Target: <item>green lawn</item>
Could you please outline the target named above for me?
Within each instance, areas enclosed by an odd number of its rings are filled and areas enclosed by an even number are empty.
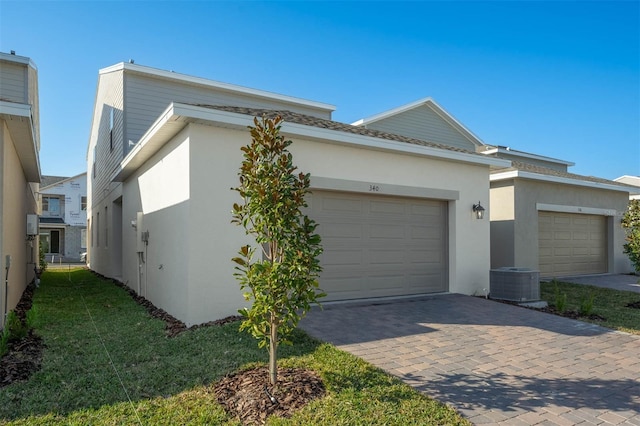
[[[601,325],[610,328],[635,334],[640,334],[640,310],[625,306],[630,303],[640,301],[640,293],[621,291],[587,285],[557,282],[559,294],[566,294],[567,310],[572,310],[578,312],[582,301],[593,297],[593,313],[605,318],[605,321],[593,320],[581,316],[581,320]],[[552,306],[556,306],[556,283],[541,283],[541,298],[546,301]]]
[[[219,378],[236,370],[267,361],[266,349],[258,349],[253,337],[238,332],[238,323],[190,330],[174,338],[165,337],[164,323],[151,317],[120,288],[84,270],[46,272],[34,296],[35,328],[46,344],[42,368],[27,381],[0,388],[0,424],[23,425],[67,424],[72,425],[140,425],[239,424],[229,417],[216,402],[211,386]],[[420,394],[384,372],[353,356],[298,332],[292,347],[282,346],[280,352],[280,366],[311,368],[320,374],[327,388],[327,396],[308,405],[292,419],[271,419],[270,424],[285,425],[313,424],[354,425],[384,424],[389,425],[470,424],[453,410]]]

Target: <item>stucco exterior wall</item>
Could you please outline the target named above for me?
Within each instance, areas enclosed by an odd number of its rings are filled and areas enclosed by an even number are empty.
[[[190,144],[188,131],[186,130],[177,135],[143,166],[123,184],[122,210],[123,234],[123,282],[156,305],[166,310],[176,317],[187,322],[189,313],[187,302],[190,292],[189,246],[190,240],[190,199],[189,162]],[[137,240],[140,231],[149,233],[148,244],[142,246],[142,254],[138,255]],[[143,213],[142,223],[136,223],[136,227],[132,227],[132,221],[138,221],[137,211]],[[206,229],[199,229],[199,233],[206,233]]]
[[[490,214],[491,268],[496,268],[508,266],[514,266],[515,262],[514,252],[515,212],[515,203],[514,184],[512,179],[508,181],[492,183],[490,191],[490,203],[491,209]]]
[[[38,240],[26,241],[26,214],[37,212],[37,202],[33,186],[25,178],[15,146],[16,141],[13,140],[6,126],[4,120],[0,120],[0,180],[1,219],[0,232],[0,263],[2,267],[2,292],[0,310],[0,325],[4,325],[5,314],[4,307],[4,281],[6,270],[6,256],[10,254],[11,258],[8,279],[7,311],[13,310],[19,301],[26,286],[34,277],[34,268],[37,261],[36,251]]]
[[[489,220],[477,220],[470,209],[479,199],[487,206],[489,197],[488,166],[478,166],[399,154],[354,148],[316,141],[295,139],[291,149],[295,163],[301,171],[308,172],[314,177],[361,182],[362,192],[369,191],[371,183],[377,185],[384,194],[386,188],[406,187],[427,188],[457,192],[459,200],[449,200],[449,291],[472,294],[488,288],[490,263],[489,254]],[[240,147],[248,143],[250,139],[248,131],[215,128],[199,125],[189,125],[191,182],[189,250],[189,310],[187,323],[198,323],[233,314],[244,304],[239,287],[233,276],[234,267],[231,261],[241,246],[251,242],[242,228],[230,224],[232,204],[240,201],[236,192],[229,190],[238,184],[238,169],[242,159]]]
[[[608,252],[608,273],[625,273],[630,272],[628,259],[623,252],[624,232],[619,223],[628,203],[628,194],[624,192],[525,179],[517,179],[502,183],[492,182],[492,207],[494,214],[497,210],[510,208],[507,199],[502,198],[504,205],[497,203],[503,193],[513,190],[513,216],[514,220],[512,234],[507,233],[494,237],[497,233],[499,225],[492,225],[492,245],[513,239],[513,260],[505,256],[492,258],[492,267],[513,266],[537,269],[539,264],[538,253],[538,211],[554,211],[581,214],[594,214],[607,216]],[[495,216],[498,223],[502,220],[492,214],[492,221]]]

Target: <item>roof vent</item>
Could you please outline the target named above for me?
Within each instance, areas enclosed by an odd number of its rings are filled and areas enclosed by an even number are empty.
[[[15,50],[11,50],[10,53],[11,55],[15,55],[16,54]]]
[[[134,60],[133,59],[129,59],[129,63],[132,64],[134,64]]]

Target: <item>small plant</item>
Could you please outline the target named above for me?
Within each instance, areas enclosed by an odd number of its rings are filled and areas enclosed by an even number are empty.
[[[595,292],[590,292],[587,296],[581,298],[579,310],[579,316],[590,316],[593,312],[594,305],[595,299]]]
[[[554,302],[555,307],[560,313],[564,313],[567,308],[567,297],[566,293],[561,293],[558,283],[555,279],[551,281],[554,285],[554,298],[555,304]]]
[[[7,330],[9,335],[8,340],[11,341],[18,341],[26,337],[28,335],[29,327],[21,321],[15,311],[10,311],[7,316],[5,326],[5,330]]]
[[[37,310],[35,306],[32,306],[26,314],[26,326],[27,330],[30,330],[36,327],[39,317],[38,311]]]
[[[39,265],[40,271],[41,273],[45,271],[47,269],[46,254],[44,244],[41,240],[39,247]]]
[[[0,358],[4,356],[8,351],[9,335],[9,331],[7,327],[5,327],[0,334]]]

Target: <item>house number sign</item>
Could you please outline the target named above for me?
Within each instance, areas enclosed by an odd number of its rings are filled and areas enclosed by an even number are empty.
[[[374,185],[372,184],[370,185],[369,186],[369,191],[372,192],[378,192],[380,191],[380,187],[378,185]]]

